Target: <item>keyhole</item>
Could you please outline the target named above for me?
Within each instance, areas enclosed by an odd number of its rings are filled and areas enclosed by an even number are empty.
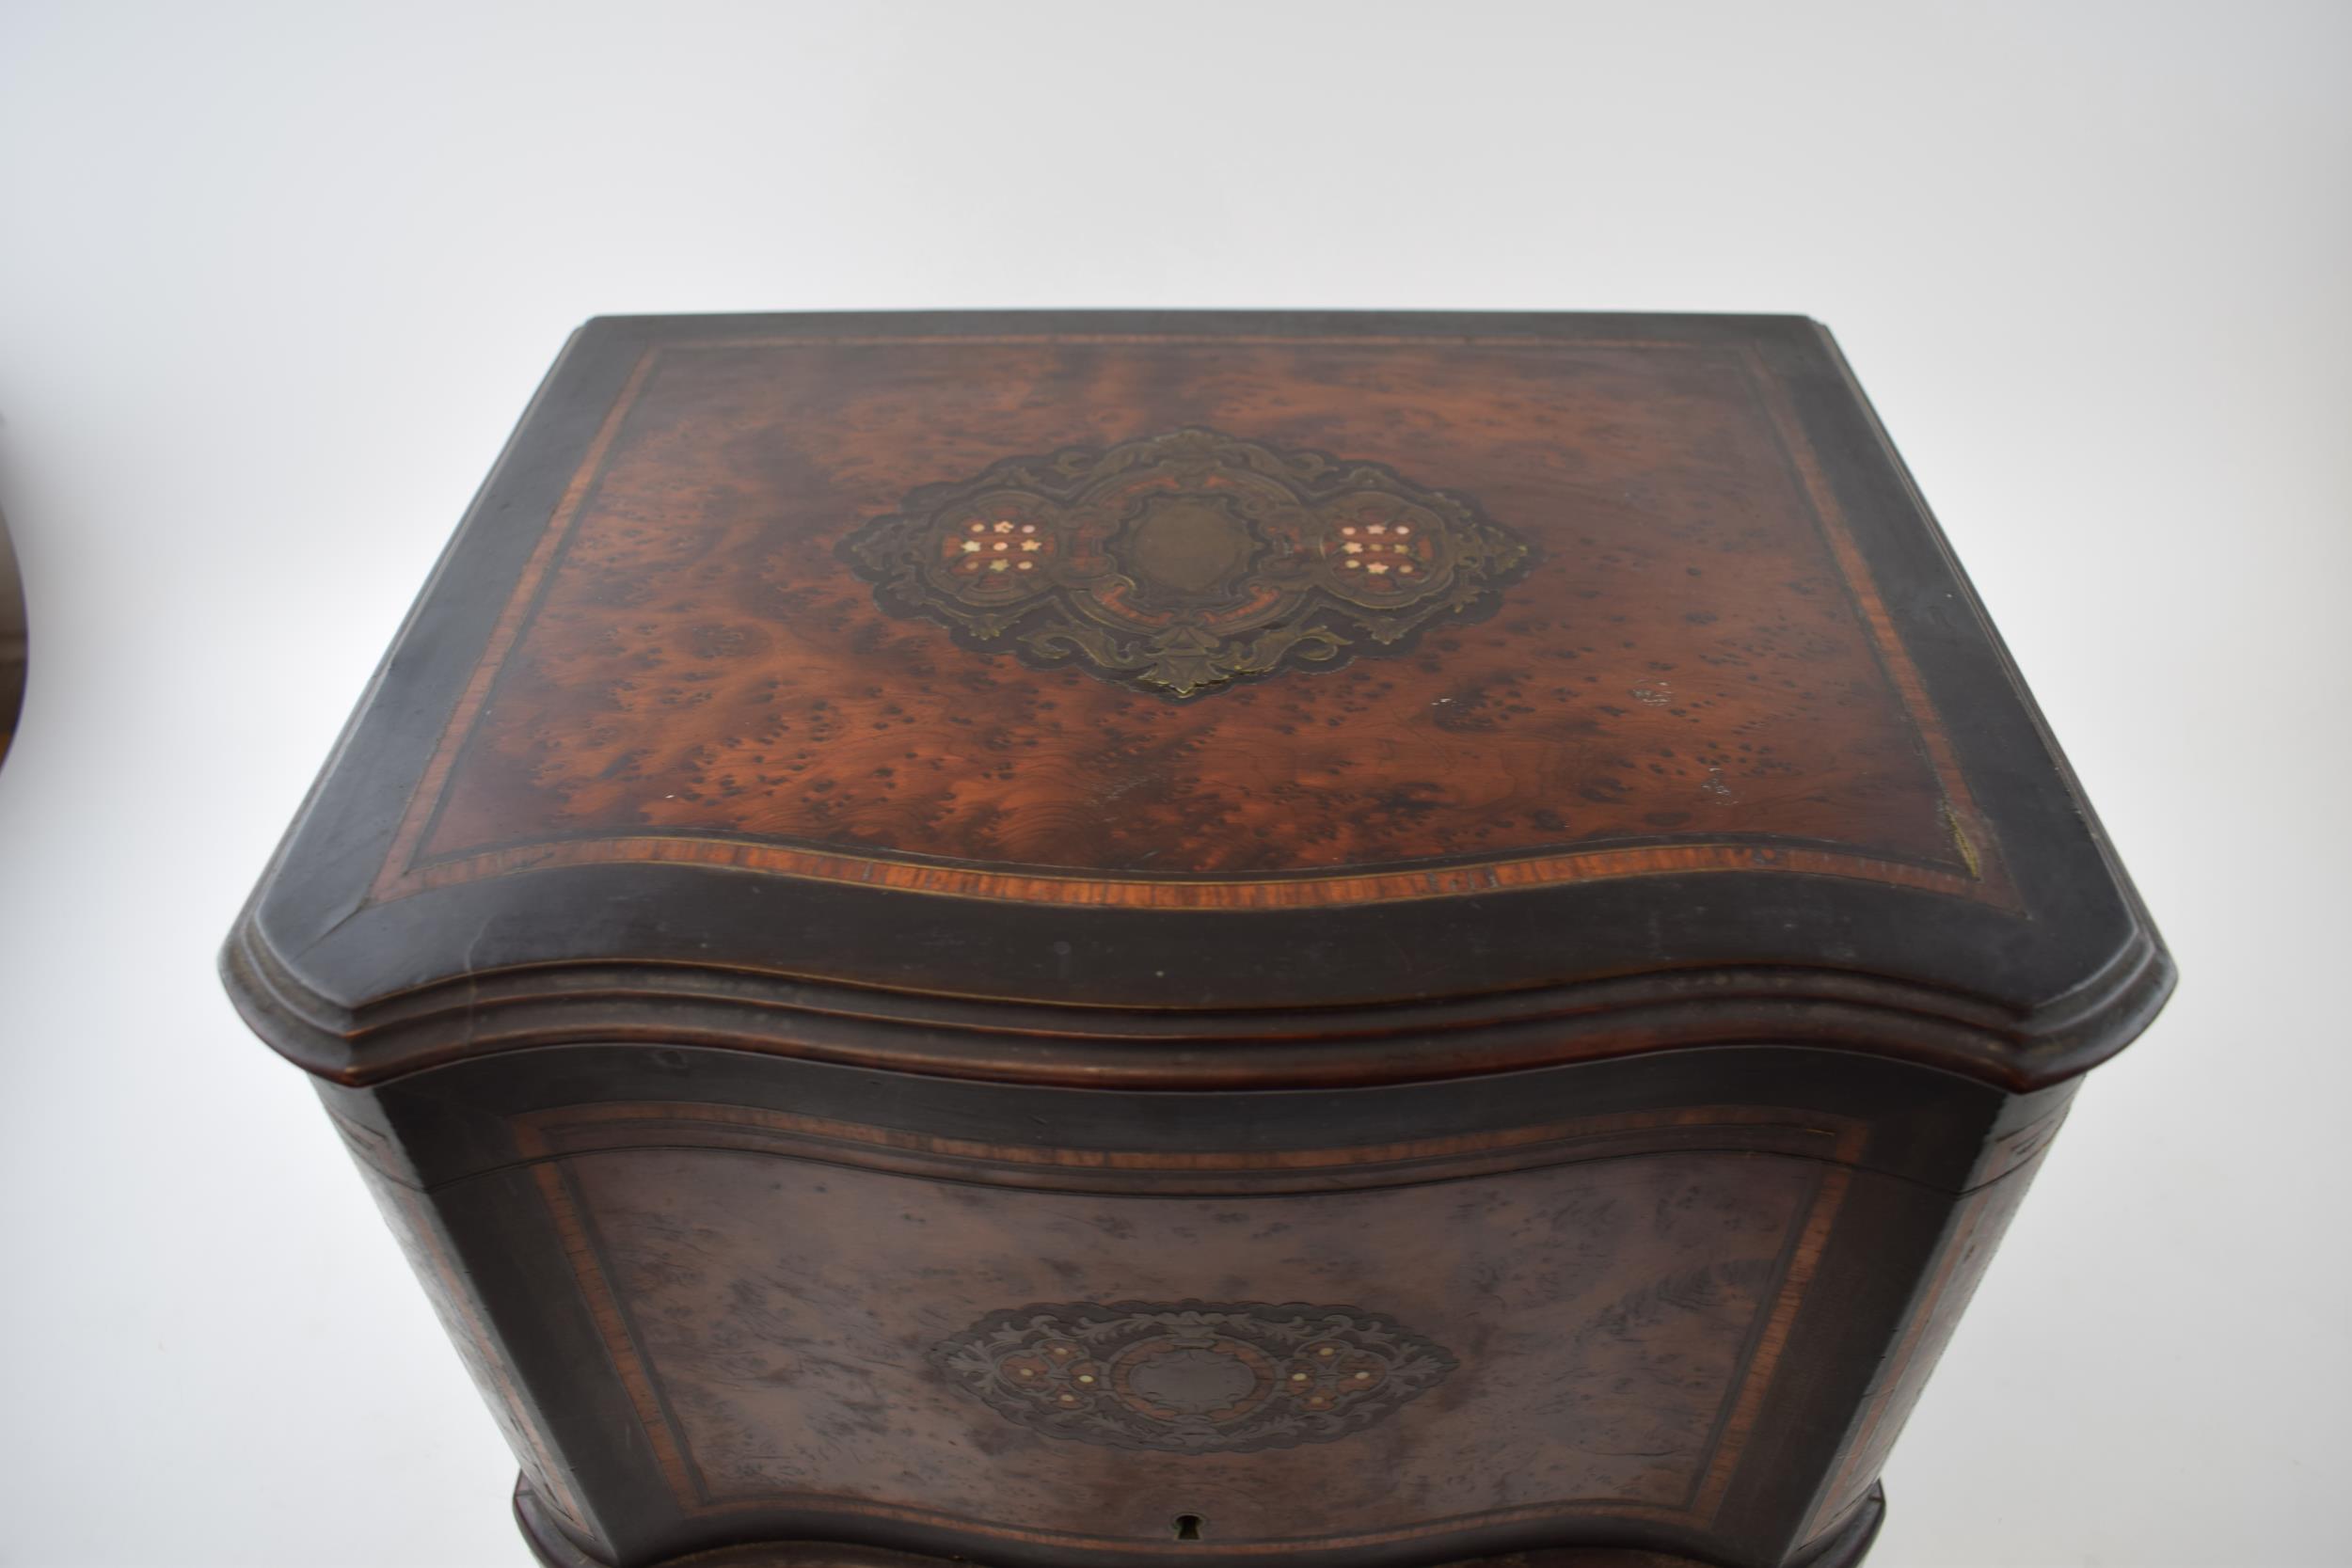
[[[1200,1514],[1184,1513],[1177,1516],[1172,1522],[1174,1538],[1181,1541],[1198,1541],[1201,1539],[1205,1521]]]

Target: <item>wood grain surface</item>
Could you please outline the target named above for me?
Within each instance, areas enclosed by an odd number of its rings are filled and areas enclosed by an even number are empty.
[[[912,1507],[961,1527],[1106,1546],[1155,1542],[1187,1510],[1214,1516],[1216,1538],[1269,1547],[1288,1538],[1454,1532],[1532,1510],[1609,1506],[1705,1519],[1729,1466],[1713,1466],[1746,1373],[1769,1378],[1751,1359],[1815,1203],[1835,1200],[1817,1164],[1727,1155],[1633,1157],[1375,1196],[1263,1200],[1026,1196],[1008,1203],[968,1188],[713,1153],[651,1152],[581,1157],[548,1173],[550,1196],[596,1260],[584,1286],[628,1331],[612,1347],[642,1381],[656,1444],[688,1511],[824,1500],[834,1508]],[[1343,1442],[1269,1452],[1186,1455],[1075,1444],[1020,1428],[932,1373],[924,1352],[980,1313],[1089,1292],[1114,1299],[1359,1303],[1441,1336],[1462,1366],[1433,1391]]]
[[[1401,1568],[1538,1546],[1679,1553],[1693,1561],[1790,1565],[1850,1536],[1931,1352],[1922,1300],[1941,1325],[1960,1299],[1943,1285],[1979,1267],[2026,1176],[2012,1154],[2044,1144],[2069,1089],[2004,1096],[1944,1072],[1795,1050],[1698,1053],[1367,1091],[1104,1094],[900,1076],[712,1051],[616,1047],[461,1063],[381,1087],[328,1095],[354,1150],[388,1195],[421,1272],[525,1465],[538,1523],[583,1559],[641,1568],[705,1546],[858,1542],[1025,1568],[1156,1568],[1194,1558],[1258,1568]],[[1344,1403],[1345,1381],[1318,1380],[1317,1344],[1337,1372],[1421,1370],[1404,1396]],[[1100,1418],[1021,1405],[1023,1370]],[[1343,1393],[1337,1409],[1263,1386],[1291,1378]]]
[[[562,860],[681,858],[996,897],[1224,902],[1422,895],[1451,884],[1377,873],[1420,863],[1512,863],[1534,880],[1686,865],[1776,863],[1980,894],[1993,851],[1876,594],[1752,355],[1674,343],[787,339],[680,345],[648,352],[588,451],[445,740],[385,890]],[[1302,670],[1186,704],[958,645],[940,626],[887,614],[837,553],[843,538],[921,486],[965,477],[1012,454],[1149,436],[1212,420],[1252,440],[1366,458],[1476,499],[1539,556],[1485,620],[1435,626],[1406,657]],[[1599,845],[1650,847],[1650,855],[1579,856]]]

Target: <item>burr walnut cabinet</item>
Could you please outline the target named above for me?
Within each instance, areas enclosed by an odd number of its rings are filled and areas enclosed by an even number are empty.
[[[523,1531],[551,1565],[1056,1568],[1781,1565],[1859,1561],[1881,1515],[1880,1467],[2087,1069],[2132,1039],[2166,997],[2169,962],[2014,671],[1825,331],[1793,317],[1024,313],[604,319],[575,335],[432,578],[227,946],[227,982],[254,1029],[312,1077],[516,1454]]]

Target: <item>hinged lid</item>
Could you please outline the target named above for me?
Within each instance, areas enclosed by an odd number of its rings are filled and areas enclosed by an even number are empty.
[[[230,943],[230,984],[262,1033],[312,1070],[357,1082],[469,1053],[580,1038],[723,1043],[928,1070],[1104,1083],[1350,1082],[1452,1074],[1695,1041],[1810,1040],[1913,1056],[2016,1085],[2064,1077],[2130,1038],[2169,985],[2162,951],[1976,602],[1825,333],[1804,319],[1583,316],[970,314],[601,319],[576,335],[458,534]]]

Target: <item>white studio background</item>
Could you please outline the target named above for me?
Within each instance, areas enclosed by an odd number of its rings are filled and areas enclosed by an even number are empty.
[[[430,564],[566,331],[592,313],[769,309],[1150,306],[1706,309],[1813,313],[1838,332],[2068,747],[2184,967],[2184,990],[2151,1037],[2094,1079],[1892,1462],[1879,1568],[2342,1564],[2347,1351],[2344,962],[2345,582],[2352,570],[2352,5],[101,5],[0,0],[0,405],[33,632],[30,698],[0,794],[0,1562],[14,1568],[519,1568],[527,1557],[504,1513],[512,1464],[300,1076],[246,1035],[214,981],[214,950]]]

